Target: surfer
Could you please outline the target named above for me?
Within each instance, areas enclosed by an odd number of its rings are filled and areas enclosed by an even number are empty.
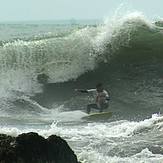
[[[103,85],[102,83],[98,83],[96,86],[96,89],[76,89],[74,90],[82,93],[86,93],[95,92],[96,94],[95,103],[89,104],[87,106],[87,113],[89,114],[91,110],[91,108],[99,110],[99,112],[103,112],[103,110],[108,108],[109,104],[110,97],[107,91],[105,89],[104,91]]]

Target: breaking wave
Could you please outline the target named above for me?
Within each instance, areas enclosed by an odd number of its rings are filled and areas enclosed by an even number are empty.
[[[150,86],[150,91],[156,89],[157,97],[162,95],[159,89],[163,82],[162,80],[161,71],[163,55],[162,56],[163,48],[162,44],[163,40],[163,28],[156,23],[149,21],[143,14],[136,12],[119,17],[114,17],[103,23],[96,26],[88,26],[73,30],[67,34],[49,37],[37,40],[33,39],[25,41],[21,40],[17,40],[5,43],[0,47],[0,98],[7,98],[20,97],[24,94],[28,96],[34,95],[42,91],[42,84],[39,83],[37,79],[38,75],[43,74],[48,77],[48,83],[65,83],[65,87],[67,87],[66,82],[77,82],[73,85],[88,86],[92,86],[100,79],[108,87],[110,85],[115,93],[119,91],[123,94],[125,94],[124,99],[119,100],[120,94],[116,94],[117,97],[116,102],[125,105],[126,101],[126,97],[133,101],[133,97],[135,100],[135,95],[139,93],[138,101],[144,98],[145,101],[149,101],[151,98],[147,90]],[[162,103],[157,99],[155,99],[156,103]],[[135,93],[131,95],[131,91]],[[63,92],[62,97],[65,96]],[[89,84],[83,84],[87,82]],[[132,79],[133,85],[131,82]]]

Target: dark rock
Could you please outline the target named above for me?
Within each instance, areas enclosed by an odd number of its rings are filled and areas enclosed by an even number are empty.
[[[31,132],[31,133],[22,134],[15,138],[10,136],[4,135],[0,135],[0,163],[47,163],[45,162],[52,163],[78,163],[76,155],[74,153],[69,146],[66,141],[59,137],[54,135],[51,136],[47,139],[45,139],[41,136],[40,136],[36,133]]]
[[[40,136],[36,133],[29,133],[25,134],[22,134],[17,137],[15,143],[15,151],[19,157],[27,162],[36,162],[45,161],[49,158],[46,157],[47,154],[46,153],[48,147],[47,146],[47,140]]]
[[[55,157],[56,159],[56,163],[64,163],[66,159],[69,162],[67,163],[72,163],[76,162],[77,158],[75,154],[74,156],[74,153],[68,145],[66,141],[57,136],[53,135],[51,136],[47,139],[48,143],[49,151],[48,150],[49,156],[49,157],[52,161]]]
[[[49,76],[44,73],[40,73],[39,75],[38,73],[37,80],[40,84],[47,84],[48,82]]]
[[[16,160],[16,155],[14,151],[14,149],[12,145],[14,144],[15,138],[10,136],[8,136],[4,134],[0,134],[0,163],[2,162],[3,163],[12,163],[10,162],[14,163],[14,160]]]

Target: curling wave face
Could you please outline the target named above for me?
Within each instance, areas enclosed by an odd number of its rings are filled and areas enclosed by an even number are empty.
[[[121,17],[115,17],[104,23],[96,26],[83,26],[79,28],[67,29],[67,35],[65,28],[62,34],[57,33],[56,35],[52,34],[51,36],[41,37],[39,39],[35,39],[30,36],[31,39],[21,40],[17,40],[3,43],[0,49],[0,73],[1,77],[0,82],[0,97],[21,96],[21,94],[32,95],[42,91],[41,85],[37,80],[37,76],[40,74],[45,74],[48,78],[49,83],[62,83],[64,89],[60,91],[61,97],[65,96],[64,90],[69,90],[73,87],[66,85],[68,81],[77,86],[93,86],[99,79],[105,83],[108,88],[112,87],[111,91],[115,93],[118,101],[118,98],[125,94],[125,96],[122,102],[125,106],[125,99],[137,98],[138,101],[143,98],[147,101],[151,100],[151,97],[147,88],[148,87],[152,90],[157,89],[157,97],[154,101],[159,101],[158,96],[162,96],[158,89],[162,83],[161,69],[162,65],[162,54],[163,48],[162,44],[163,38],[162,27],[158,26],[151,22],[139,13],[132,13]],[[48,88],[52,89],[50,84]],[[143,105],[147,104],[142,101]],[[122,94],[118,94],[119,90]],[[139,92],[139,96],[135,97]],[[59,95],[57,91],[56,96]],[[55,88],[58,89],[57,85]]]

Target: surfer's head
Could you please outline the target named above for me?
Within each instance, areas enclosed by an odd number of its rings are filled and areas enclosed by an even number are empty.
[[[96,90],[99,92],[102,92],[103,90],[103,84],[102,83],[98,83],[96,86]]]

